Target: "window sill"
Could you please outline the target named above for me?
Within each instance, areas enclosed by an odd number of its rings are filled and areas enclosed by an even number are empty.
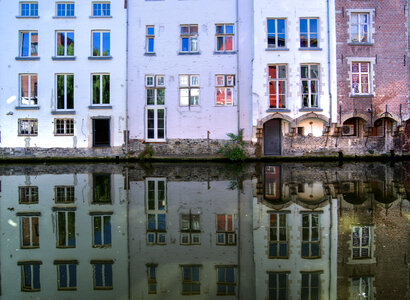
[[[35,134],[18,134],[18,136],[23,137],[25,136],[30,137],[36,137],[39,135]]]
[[[146,143],[164,144],[167,144],[167,141],[164,139],[146,139],[145,142]],[[166,230],[158,230],[158,232],[166,232]]]
[[[179,52],[178,55],[200,55],[200,52]]]
[[[51,56],[52,60],[59,61],[72,61],[76,60],[76,57],[74,56],[52,56],[52,58]]]
[[[301,47],[297,50],[306,51],[321,51],[324,49],[317,47]]]
[[[270,108],[265,111],[267,112],[281,112],[288,113],[292,111],[290,109],[282,108]]]
[[[289,48],[281,47],[283,48],[266,48],[265,51],[289,51]]]
[[[214,51],[214,53],[212,54],[217,55],[232,55],[237,53],[237,51]]]
[[[15,109],[18,110],[39,110],[40,108],[40,106],[16,106]]]
[[[19,56],[15,57],[15,60],[22,61],[33,61],[40,60],[40,57],[38,56]]]
[[[219,104],[215,104],[214,107],[224,108],[222,107],[227,108],[231,108],[237,105],[229,104],[225,105]]]
[[[108,18],[112,18],[112,16],[89,16],[90,19],[96,19],[103,18],[107,19]]]
[[[74,136],[74,134],[54,134],[54,136],[61,137],[67,137]]]
[[[372,94],[358,94],[352,95],[354,94],[349,94],[349,97],[352,98],[374,98],[374,95]]]
[[[76,16],[54,16],[51,18],[56,19],[76,19]]]
[[[320,108],[300,108],[299,111],[302,112],[321,112],[324,110]]]
[[[349,42],[348,45],[353,46],[373,46],[374,44],[375,43],[367,42]]]
[[[112,109],[112,106],[110,105],[91,105],[87,108],[92,109]]]
[[[38,19],[41,17],[37,16],[16,16],[17,19]]]
[[[147,56],[156,56],[156,53],[154,52],[145,52],[144,55]]]
[[[55,115],[74,115],[77,113],[73,110],[55,110],[50,112],[52,113],[50,114]]]
[[[112,56],[89,56],[88,59],[91,60],[111,60],[112,58]]]
[[[196,106],[179,106],[179,111],[183,112],[196,111],[200,111],[201,109],[202,108],[198,105],[194,105]]]

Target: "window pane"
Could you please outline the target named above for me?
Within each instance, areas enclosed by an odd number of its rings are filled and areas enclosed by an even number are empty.
[[[102,55],[105,56],[110,56],[110,32],[103,32],[103,51]]]
[[[71,55],[70,56],[74,55],[74,32],[67,32],[67,55]]]
[[[275,20],[273,19],[268,19],[267,21],[267,25],[268,33],[276,33],[275,26]]]
[[[102,79],[103,87],[102,85],[103,97],[103,104],[109,104],[110,102],[110,76],[108,75],[102,75]]]
[[[102,229],[101,218],[99,217],[94,217],[94,245],[101,245],[102,243]]]
[[[74,88],[73,75],[66,75],[67,83],[66,89],[67,91],[67,109],[73,109],[74,107]]]
[[[30,45],[30,41],[29,40],[30,34],[28,33],[22,33],[21,36],[21,56],[29,56]]]
[[[93,32],[92,37],[93,35],[93,56],[99,56],[100,54],[100,52],[101,36],[100,32]]]

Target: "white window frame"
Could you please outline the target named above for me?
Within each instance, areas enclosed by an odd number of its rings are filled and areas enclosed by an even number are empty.
[[[20,248],[23,249],[28,249],[39,248],[40,246],[40,241],[39,226],[40,216],[34,215],[26,215],[20,217],[21,231],[20,230],[21,243]],[[29,245],[24,245],[24,238],[25,234],[24,227],[23,222],[24,224],[24,220],[28,220],[29,228],[29,233],[28,231],[30,243]],[[37,230],[36,228],[38,235],[38,245],[34,244],[34,240],[33,235],[34,237],[34,230],[33,219],[37,219]]]
[[[19,82],[20,90],[19,88],[20,93],[19,100],[19,105],[22,106],[38,106],[38,75],[37,73],[26,73],[22,74],[19,74]],[[27,97],[23,97],[22,93],[23,85],[23,77],[28,77],[28,86],[27,84],[28,89],[28,93]],[[35,95],[31,95],[31,86],[33,82],[33,80],[35,80],[34,84],[36,84],[34,87],[34,91]]]
[[[268,257],[271,258],[288,258],[289,256],[289,244],[288,221],[288,217],[286,213],[270,213],[269,216],[269,240]],[[273,255],[271,256],[270,252],[270,248],[272,244],[276,244],[277,254],[278,255]],[[286,246],[286,255],[282,256],[280,254],[280,246],[282,245],[285,244]],[[286,232],[285,233],[285,240],[280,240],[281,230]],[[271,226],[273,216],[276,216],[276,226]],[[281,219],[285,221],[285,226],[281,226]],[[277,238],[272,238],[275,237]]]
[[[362,44],[366,45],[370,44],[370,45],[374,44],[374,39],[375,27],[374,23],[375,13],[375,9],[346,9],[346,14],[348,18],[348,30],[347,34],[348,37],[346,41],[349,44],[358,44],[358,45]],[[353,24],[352,14],[357,14],[361,15],[366,14],[368,15],[368,32],[367,41],[359,42],[361,41],[353,41],[353,26],[355,26],[355,24]]]
[[[75,248],[76,246],[76,240],[75,219],[75,211],[56,211],[56,216],[55,214],[56,220],[56,247],[59,248]],[[65,244],[63,245],[59,245],[59,216],[60,214],[64,214],[65,218],[64,231],[65,229]],[[74,232],[72,233],[74,238],[74,245],[69,245],[69,225],[68,216],[71,212],[72,213],[74,217],[73,222],[74,222],[73,227],[74,225]]]
[[[54,135],[57,136],[73,136],[74,134],[74,119],[70,118],[55,118],[54,120],[55,128]],[[59,124],[57,124],[62,122],[63,123],[62,130],[63,128],[63,132],[62,133],[58,133]]]
[[[75,89],[74,91],[75,86],[74,81],[74,74],[70,73],[57,73],[59,74],[55,74],[55,78],[56,84],[55,83],[56,90],[55,97],[55,109],[58,111],[74,110],[75,93]],[[64,103],[63,108],[59,108],[58,105],[58,78],[59,76],[63,76],[64,88]],[[72,81],[72,87],[73,93],[72,98],[73,96],[72,102],[72,106],[74,107],[68,108],[68,92],[67,94],[68,86],[68,77],[66,76],[72,76],[73,80]]]
[[[199,51],[199,44],[198,40],[199,32],[199,28],[198,24],[181,24],[180,27],[180,52],[183,53],[198,53]],[[188,50],[183,51],[183,39],[188,39]],[[183,26],[188,28],[188,32],[183,34],[182,30]],[[195,27],[197,28],[197,32],[192,32],[191,27]],[[196,49],[193,49],[193,45],[196,45]]]
[[[57,267],[57,289],[60,290],[77,290],[77,277],[78,279],[77,272],[77,262],[73,262],[69,261],[66,262],[62,261],[57,262],[59,263],[55,263]],[[66,282],[67,287],[62,287],[61,284],[63,280],[60,276],[60,268],[62,268],[62,267],[66,268]],[[76,279],[75,286],[69,286],[70,284],[70,280],[72,275],[70,271],[70,266],[74,266],[74,271],[75,275],[74,275]]]
[[[235,215],[233,214],[217,214],[216,217],[216,245],[236,245],[236,236],[235,219]],[[225,220],[225,227],[223,230],[219,229],[218,222],[218,218],[219,216],[223,216]],[[232,230],[228,230],[229,217],[231,217],[232,226]]]
[[[234,100],[234,91],[235,79],[235,75],[231,74],[227,75],[222,74],[219,74],[215,75],[215,105],[218,106],[233,106]],[[224,98],[223,103],[218,103],[218,94],[220,91],[224,96]],[[228,94],[229,90],[231,94],[231,98],[230,103],[227,102]]]
[[[26,30],[19,32],[19,57],[35,57],[35,58],[39,57],[38,52],[38,40],[39,34],[38,36],[38,31]],[[29,42],[28,43],[30,48],[29,51],[28,55],[23,55],[23,45],[24,47],[23,38],[24,34],[28,34],[29,40]],[[37,43],[33,42],[32,37],[32,35],[36,35],[37,37]]]
[[[56,43],[55,56],[58,57],[74,57],[75,53],[75,40],[74,31],[72,30],[60,30],[56,31]],[[60,55],[58,53],[58,35],[60,34],[63,33],[64,35],[64,54]],[[72,42],[74,46],[73,47],[73,54],[71,55],[67,54],[68,52],[68,46],[67,42],[69,38],[68,37],[68,33],[72,33],[73,34],[73,38]]]
[[[18,16],[25,18],[29,18],[38,17],[38,3],[37,1],[23,1],[19,3],[19,9],[20,15]],[[29,15],[24,15],[23,17],[23,5],[29,5],[28,10]],[[32,5],[37,5],[37,7],[34,9],[33,10]]]
[[[90,261],[93,266],[93,282],[94,290],[112,290],[113,288],[114,274],[113,265],[113,261],[101,261],[95,262],[97,261]],[[96,269],[96,265],[101,265],[102,286],[97,286],[96,279],[97,274]],[[112,278],[111,277],[112,285],[107,285],[106,271],[107,265],[110,265]]]
[[[39,261],[37,262],[32,262],[18,263],[21,267],[21,291],[36,292],[41,290],[41,285],[40,278],[41,280],[40,272],[40,268],[41,262]],[[26,272],[25,267],[27,266],[31,267],[30,268],[30,275],[31,281],[30,286],[25,286],[26,278]],[[34,288],[35,275],[34,268],[35,266],[39,268],[38,273],[38,280],[39,286],[38,288]]]
[[[301,88],[302,98],[302,108],[320,108],[320,73],[321,69],[320,68],[320,64],[301,64],[300,67]],[[311,76],[312,72],[311,73],[312,66],[316,66],[317,68],[317,76],[316,78]],[[302,68],[307,66],[308,70],[308,77],[302,77]],[[312,90],[312,82],[316,82],[317,88],[317,90],[315,94]],[[307,82],[308,89],[306,94],[303,88],[303,82]],[[317,101],[316,105],[312,105],[312,96],[313,96],[316,95],[317,97],[316,101]],[[308,104],[306,107],[305,103],[304,96],[308,97]]]
[[[302,229],[301,248],[302,250],[302,248],[304,244],[308,244],[308,248],[309,246],[308,252],[309,252],[307,256],[303,256],[303,251],[301,250],[301,257],[304,258],[310,259],[315,258],[320,258],[322,254],[321,251],[321,217],[320,213],[303,213],[301,214],[302,218]],[[318,255],[312,255],[312,245],[315,245],[313,244],[317,244],[318,250]],[[303,219],[306,215],[309,219],[309,225],[308,227],[304,227],[303,224]],[[303,240],[303,230],[306,228],[309,230],[307,240]],[[317,240],[313,239],[313,230],[317,227],[317,232],[318,233]],[[317,226],[313,227],[313,216],[316,216],[318,220]]]
[[[218,265],[217,267],[216,265],[217,280],[216,285],[217,283],[217,296],[219,296],[232,295],[232,296],[236,295],[236,288],[237,282],[236,284],[237,278],[237,266],[229,265]],[[229,268],[233,270],[233,282],[228,281],[228,272]],[[219,281],[219,274],[221,270],[224,274],[224,281]],[[221,286],[222,287],[226,288],[224,292],[220,291]],[[229,290],[230,287],[233,287],[233,291],[231,293]]]
[[[18,136],[38,136],[38,119],[28,118],[20,118],[22,119],[18,119]],[[22,131],[22,127],[23,125],[26,130]],[[24,133],[27,131],[28,131],[28,133]]]
[[[201,220],[200,214],[185,213],[180,215],[180,244],[183,245],[200,245],[201,243],[201,229],[200,218]],[[183,229],[183,223],[184,219],[186,220],[187,215],[188,217],[188,227],[187,229]],[[194,223],[194,217],[197,221],[198,219],[199,229],[194,229],[192,228]]]
[[[59,18],[71,18],[75,17],[75,4],[74,2],[70,2],[60,1],[61,2],[56,2],[56,9],[55,16]],[[58,6],[60,5],[64,5],[64,14],[62,15],[58,15]],[[68,5],[73,5],[73,14],[69,16],[68,13]]]
[[[364,97],[368,96],[370,97],[375,96],[376,93],[375,93],[373,84],[375,79],[375,74],[374,70],[375,62],[376,62],[375,57],[347,57],[346,59],[349,67],[349,86],[350,90],[349,97],[353,97],[357,96],[360,97]],[[352,73],[354,63],[368,63],[368,93],[358,93],[354,92],[353,81],[353,71]],[[360,74],[359,75],[359,79],[361,79]],[[360,69],[360,64],[359,66],[359,71]]]
[[[111,2],[109,1],[93,1],[91,7],[91,15],[94,17],[111,17]],[[101,10],[101,14],[94,14],[94,5],[101,5],[100,12]],[[104,10],[103,6],[104,4],[107,5],[109,5],[109,14],[105,14],[104,16]]]
[[[267,49],[286,49],[287,43],[286,38],[287,32],[286,28],[287,24],[287,19],[285,18],[267,18],[266,28],[267,32]],[[283,33],[278,32],[278,20],[283,20],[284,22],[284,26],[285,32]],[[269,20],[270,20],[274,21],[275,25],[275,31],[273,32],[269,32],[269,25],[268,27]],[[279,46],[278,37],[278,35],[283,35],[285,36],[284,41],[285,45],[283,46]],[[270,45],[269,42],[269,36],[274,36],[275,40],[275,44],[274,45]]]
[[[109,73],[92,73],[91,76],[91,105],[96,106],[109,106],[111,102],[111,78]],[[93,88],[94,76],[99,76],[99,101],[98,103],[94,103],[94,90]],[[108,76],[109,87],[108,90],[108,103],[103,103],[102,104],[104,95],[103,92],[103,76]]]
[[[352,260],[372,259],[373,257],[373,251],[372,253],[373,247],[372,248],[373,238],[373,226],[369,225],[367,226],[353,226],[352,231],[351,248],[352,246],[351,256]],[[368,238],[367,245],[362,245],[363,243],[363,231],[364,227],[368,229]],[[360,230],[359,231],[359,245],[354,245],[354,241],[355,237],[354,234],[356,229]],[[362,252],[363,249],[367,249],[368,255],[363,257]],[[354,249],[358,249],[359,253],[359,256],[355,257],[354,254]]]
[[[56,204],[60,204],[73,203],[75,200],[75,188],[74,186],[70,186],[58,185],[54,187],[55,193],[55,202]]]
[[[18,187],[19,197],[19,204],[37,204],[39,201],[39,197],[38,186],[20,186]]]
[[[111,57],[111,31],[109,30],[92,30],[91,33],[91,56],[94,57]],[[104,42],[103,35],[106,33],[110,34],[109,35],[109,48],[108,50],[109,52],[106,56],[103,51],[104,46]],[[94,38],[94,34],[99,34],[100,36],[99,46],[98,44],[99,54],[94,54]]]
[[[268,108],[271,109],[283,109],[287,107],[287,103],[288,85],[288,68],[286,64],[271,64],[273,65],[268,65],[268,84],[267,88],[268,102]],[[269,69],[272,67],[276,67],[276,78],[271,78],[269,74]],[[279,92],[279,85],[282,81],[285,87],[285,93],[283,94]],[[270,99],[271,95],[275,96],[276,98],[276,102],[273,108],[270,103],[271,103]],[[282,67],[286,68],[285,69],[285,77],[279,77],[280,73],[279,68],[281,68]],[[270,84],[275,85],[275,94],[270,94]],[[282,103],[281,107],[280,103]],[[281,96],[281,101],[280,99]]]
[[[309,299],[315,300],[316,299],[320,299],[321,289],[321,287],[320,276],[322,272],[301,272],[301,290],[300,294],[302,297],[303,291],[302,293],[303,289],[307,289]],[[312,276],[317,274],[318,278],[318,287],[312,286]],[[303,283],[303,276],[308,276],[308,284],[307,286],[303,286],[302,281]],[[313,294],[317,295],[317,298],[313,299],[312,296],[313,295],[312,290],[315,288],[319,289],[318,290],[318,292]]]
[[[286,297],[283,299],[288,299],[289,291],[289,273],[287,272],[276,272],[268,271],[268,294],[269,298],[271,298],[270,295],[274,293],[277,296],[272,298],[280,299],[280,291],[285,289],[286,293]],[[281,286],[279,276],[285,276],[286,278],[285,283],[286,283],[285,287]],[[271,287],[269,284],[271,281],[275,280],[276,286],[276,288]],[[275,278],[274,279],[270,279],[271,275],[273,276],[274,274]]]
[[[348,279],[352,282],[351,283],[350,298],[348,299],[355,300],[373,299],[373,279],[375,278],[368,276],[361,276],[359,277],[353,277]],[[358,284],[355,285],[355,281],[358,281]]]
[[[299,20],[299,44],[301,49],[311,49],[309,48],[318,49],[320,46],[320,37],[319,33],[320,25],[320,19],[316,17],[301,17]],[[300,26],[301,20],[305,20],[306,19],[307,21],[307,32],[302,32],[307,34],[307,41],[308,45],[306,46],[302,46],[302,42],[301,37],[302,34],[301,29],[301,24]],[[317,22],[317,31],[315,32],[311,31],[310,24],[310,20],[316,20]],[[316,46],[312,46],[311,43],[311,36],[312,34],[316,34],[317,38],[317,44]]]
[[[235,50],[235,27],[233,23],[221,23],[219,24],[215,24],[215,33],[216,31],[215,38],[215,46],[216,52],[234,52]],[[229,38],[233,39],[232,40],[232,49],[227,51],[226,46],[226,40]],[[222,40],[223,49],[221,50],[218,49],[218,38],[221,38]],[[226,27],[231,25],[232,29],[232,33],[227,33]],[[222,27],[222,32],[217,33],[218,27]]]
[[[181,265],[182,270],[182,295],[199,295],[200,293],[200,284],[201,276],[200,272],[201,266],[199,265]],[[184,272],[186,268],[190,268],[190,278],[185,280],[184,276]],[[198,268],[198,280],[194,280],[193,275],[193,268]],[[190,287],[190,291],[184,291],[183,289],[184,285],[189,285]],[[199,287],[198,291],[191,289],[194,285]]]
[[[200,104],[200,80],[199,82],[200,75],[194,74],[181,74],[183,75],[179,75],[179,105],[185,107],[195,106],[199,106]],[[187,90],[188,102],[187,104],[183,104],[181,103],[183,95],[182,94],[182,90]],[[194,97],[197,95],[193,96],[191,92],[195,90],[199,91],[198,92],[198,98],[196,102]]]
[[[165,75],[145,75],[145,87],[146,85],[145,94],[146,92],[145,101],[145,133],[147,141],[153,141],[162,142],[166,140],[166,119],[165,96]],[[152,128],[149,127],[150,121],[150,114],[153,114],[153,121],[154,127]],[[152,92],[153,101],[151,104],[148,100],[148,92]],[[162,111],[163,116],[162,120],[163,124],[162,128],[159,127],[160,123],[160,112]],[[161,90],[163,101],[159,101],[159,96]],[[150,130],[153,130],[154,134],[153,137],[150,137]],[[163,135],[164,136],[160,137],[160,132],[161,128],[163,131]]]
[[[159,228],[158,215],[165,215],[165,224],[167,217],[167,182],[165,178],[145,178],[145,205],[147,218],[147,222],[146,226],[147,230],[147,244],[166,244],[166,223],[165,226],[165,230]],[[155,219],[155,229],[148,229],[149,215],[153,215]],[[159,199],[160,191],[160,181],[164,188],[163,193],[164,199]],[[152,201],[154,205],[154,208],[150,208],[150,194],[153,196]],[[159,206],[161,200],[162,202],[162,207]],[[153,189],[150,188],[153,187]]]
[[[112,236],[111,215],[109,214],[94,214],[96,215],[92,215],[92,235],[93,233],[92,246],[94,248],[108,248],[112,246]],[[96,229],[95,225],[95,221],[98,220],[99,218],[101,229],[101,241],[100,243],[96,243],[95,238],[95,229]],[[104,219],[108,217],[110,226],[110,231],[109,236],[110,234],[111,243],[105,243],[104,240],[108,233],[106,232],[104,224]]]

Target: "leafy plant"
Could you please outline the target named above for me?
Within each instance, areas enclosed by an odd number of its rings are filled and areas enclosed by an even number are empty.
[[[243,140],[243,129],[240,129],[237,135],[233,133],[228,133],[227,135],[230,139],[230,141],[223,146],[219,151],[219,153],[223,154],[224,156],[232,161],[237,161],[241,160],[242,161],[246,159],[247,157],[245,146],[245,142]]]
[[[138,155],[138,158],[142,160],[151,158],[154,154],[154,150],[152,146],[149,144],[145,144],[144,150]]]

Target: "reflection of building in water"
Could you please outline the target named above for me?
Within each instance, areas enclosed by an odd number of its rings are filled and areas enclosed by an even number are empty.
[[[256,299],[333,299],[336,291],[336,254],[337,228],[335,224],[337,213],[337,204],[323,182],[314,177],[306,177],[303,181],[289,180],[284,176],[282,167],[265,165],[263,171],[263,176],[257,182],[253,206],[254,248],[256,291]]]
[[[182,295],[195,295],[195,299],[213,299],[217,296],[222,296],[226,299],[254,299],[253,279],[252,244],[251,237],[252,231],[250,207],[250,193],[251,181],[243,181],[243,190],[229,189],[232,184],[228,179],[208,180],[199,177],[192,181],[191,176],[171,175],[164,177],[131,178],[129,206],[130,250],[131,255],[130,270],[131,299],[181,299]]]
[[[123,186],[125,182],[121,173],[96,173],[27,175],[20,174],[1,177],[1,187],[0,219],[1,241],[0,255],[1,263],[1,299],[28,299],[34,297],[40,299],[128,299],[128,289],[127,258],[126,192]]]

